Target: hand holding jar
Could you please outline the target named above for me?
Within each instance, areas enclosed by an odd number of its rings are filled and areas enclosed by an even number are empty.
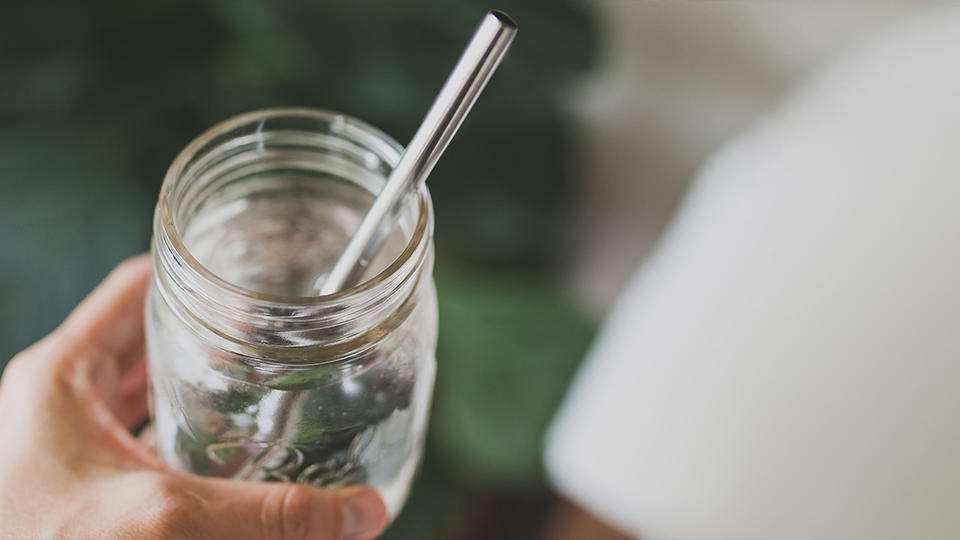
[[[374,537],[386,526],[387,516],[383,503],[372,489],[360,486],[331,489],[285,483],[258,483],[199,477],[172,469],[129,432],[148,414],[143,312],[145,295],[150,277],[150,261],[141,256],[122,265],[72,313],[60,328],[11,360],[0,382],[0,538],[117,538],[152,537],[203,538],[300,538],[357,539]]]

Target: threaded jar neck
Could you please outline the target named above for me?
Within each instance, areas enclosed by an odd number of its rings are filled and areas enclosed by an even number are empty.
[[[361,354],[399,325],[412,308],[420,282],[432,272],[433,244],[433,211],[429,193],[425,187],[405,199],[396,223],[403,243],[396,243],[399,254],[364,282],[335,294],[323,296],[286,296],[254,290],[222,278],[191,252],[184,233],[200,212],[228,200],[223,193],[255,198],[262,190],[287,189],[279,179],[274,187],[271,178],[289,175],[312,176],[360,190],[370,196],[378,192],[402,153],[402,147],[382,132],[361,121],[335,113],[306,109],[271,109],[241,115],[217,125],[195,139],[176,158],[165,176],[154,220],[154,282],[162,298],[186,325],[198,333],[214,347],[269,363],[304,366],[346,360]]]

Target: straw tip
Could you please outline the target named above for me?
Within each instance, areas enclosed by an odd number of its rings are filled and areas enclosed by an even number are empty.
[[[491,16],[498,20],[503,26],[514,30],[517,28],[517,24],[509,15],[504,12],[500,10],[495,9],[488,12],[488,16]]]

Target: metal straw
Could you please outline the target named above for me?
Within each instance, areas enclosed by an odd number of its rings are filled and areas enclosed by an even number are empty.
[[[460,126],[507,51],[517,29],[515,22],[505,13],[494,10],[485,16],[405,151],[344,251],[326,279],[319,277],[313,289],[321,295],[332,294],[358,281],[390,231],[401,200],[424,181]],[[294,440],[308,392],[297,392],[278,395],[264,402],[257,416],[260,427],[256,439],[271,442]],[[264,451],[249,457],[234,476],[241,479],[251,479],[260,474],[259,467],[271,454],[283,450],[278,445],[271,445]]]
[[[494,9],[485,16],[409,144],[342,254],[326,278],[321,276],[313,286],[320,295],[331,294],[357,283],[364,273],[392,228],[392,221],[404,196],[425,181],[504,56],[517,31],[516,23],[503,12]]]

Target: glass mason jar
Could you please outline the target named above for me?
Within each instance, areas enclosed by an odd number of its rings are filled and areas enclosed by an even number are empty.
[[[362,283],[333,295],[314,296],[313,286],[332,266],[400,156],[402,146],[370,125],[340,114],[305,109],[274,109],[245,114],[217,125],[189,144],[173,162],[164,180],[155,214],[152,248],[154,274],[147,305],[147,334],[152,410],[159,455],[175,468],[203,475],[330,486],[364,483],[377,488],[393,516],[402,506],[421,457],[435,373],[437,309],[433,279],[433,210],[429,193],[424,186],[404,199],[383,248],[367,267]]]

